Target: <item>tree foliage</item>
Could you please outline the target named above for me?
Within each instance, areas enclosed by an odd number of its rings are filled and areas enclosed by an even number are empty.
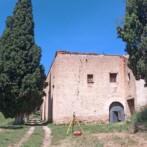
[[[146,85],[147,83],[147,0],[126,0],[126,7],[125,18],[123,27],[119,26],[117,28],[118,33],[118,37],[122,38],[123,41],[126,42],[126,49],[125,49],[129,56],[129,66],[132,70],[137,80],[138,79],[145,79]]]
[[[41,53],[41,48],[35,44],[34,35],[34,25],[32,11],[32,7],[31,0],[18,0],[14,9],[13,16],[9,16],[6,21],[6,28],[3,33],[0,39],[0,110],[7,119],[8,117],[15,118],[23,118],[25,114],[29,114],[41,106],[42,102],[42,98],[44,94],[43,89],[46,86],[45,81],[44,66],[40,65]]]

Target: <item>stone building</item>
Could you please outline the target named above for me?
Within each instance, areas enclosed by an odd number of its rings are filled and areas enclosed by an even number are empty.
[[[42,119],[51,121],[56,124],[61,124],[69,122],[69,117],[70,119],[75,111],[76,115],[81,121],[91,123],[109,123],[115,122],[122,121],[129,117],[134,111],[139,109],[143,106],[147,104],[147,90],[144,86],[144,80],[136,81],[131,71],[127,65],[127,57],[123,56],[109,55],[104,55],[85,53],[74,53],[62,51],[57,51],[55,57],[48,74],[46,81],[49,83],[45,90],[46,94],[44,98],[44,102],[42,106]]]

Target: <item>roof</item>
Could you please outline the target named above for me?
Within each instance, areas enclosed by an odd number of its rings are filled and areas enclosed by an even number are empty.
[[[98,55],[111,56],[116,56],[128,58],[127,57],[126,55],[116,55],[104,54],[90,53],[84,53],[76,52],[62,51],[58,50],[58,52],[57,50],[55,56],[56,58],[57,54],[64,54],[77,55]]]
[[[68,54],[81,55],[100,55],[96,53],[82,53],[76,52],[62,51],[59,50],[57,51],[55,56],[58,54]]]

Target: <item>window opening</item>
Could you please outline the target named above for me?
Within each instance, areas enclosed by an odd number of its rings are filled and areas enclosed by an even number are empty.
[[[93,83],[94,81],[93,80],[93,76],[94,75],[91,74],[87,75],[87,83]]]
[[[130,78],[130,73],[128,73],[128,81],[130,81],[131,77]]]
[[[118,73],[110,73],[110,82],[115,83],[116,82],[117,74]]]

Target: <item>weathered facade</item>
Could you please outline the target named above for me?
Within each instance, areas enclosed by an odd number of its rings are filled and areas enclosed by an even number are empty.
[[[132,114],[134,110],[138,110],[143,106],[147,104],[147,90],[144,86],[144,80],[136,81],[131,71],[127,65],[127,58],[124,56],[100,55],[96,54],[71,53],[69,52],[57,51],[53,62],[47,77],[48,87],[45,89],[46,95],[44,98],[44,102],[42,106],[42,119],[45,120],[53,121],[53,123],[60,124],[69,122],[69,121],[72,116],[73,112],[75,112],[77,117],[82,121],[92,123],[103,123],[123,121]]]

